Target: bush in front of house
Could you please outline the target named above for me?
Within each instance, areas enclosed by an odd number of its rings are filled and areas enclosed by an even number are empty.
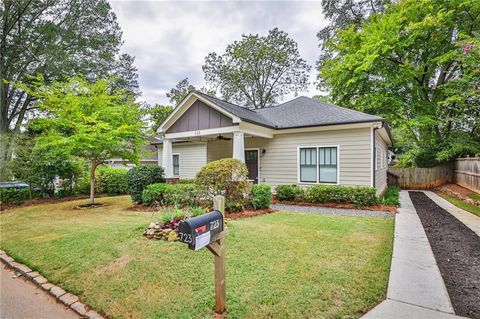
[[[147,205],[176,206],[180,207],[195,206],[198,198],[198,192],[196,186],[193,184],[172,184],[158,183],[156,184],[152,184],[147,186],[142,193],[142,204]]]
[[[3,204],[15,203],[19,203],[30,198],[29,189],[27,188],[3,188],[1,189],[0,190],[0,203]]]
[[[359,187],[339,186],[319,185],[315,185],[306,189],[305,194],[305,201],[313,203],[325,203],[330,202],[339,203],[352,204],[358,207],[370,206],[378,204],[378,199],[376,195],[376,189],[372,187]]]
[[[293,185],[278,185],[276,188],[276,198],[281,201],[291,201],[300,200],[302,199],[304,190],[296,185],[291,184]]]
[[[386,205],[393,205],[397,207],[400,205],[399,199],[400,189],[398,186],[389,186],[380,199],[381,204]]]
[[[99,175],[99,179],[98,181],[100,193],[105,193],[111,196],[116,195],[128,194],[128,189],[126,177],[129,169],[121,168],[115,168],[106,166],[98,169]]]
[[[165,182],[164,176],[164,172],[162,167],[154,165],[140,165],[130,169],[126,175],[126,179],[129,193],[130,193],[133,201],[137,203],[142,203],[142,192],[148,185],[157,183],[161,183]]]
[[[210,162],[203,167],[197,175],[195,179],[195,183],[201,196],[205,198],[211,198],[217,195],[224,195],[226,200],[225,207],[227,211],[242,211],[246,202],[245,194],[249,194],[250,184],[248,181],[248,170],[245,164],[238,160],[230,158],[226,158]]]
[[[251,195],[252,193],[252,199],[251,203],[255,210],[256,209],[263,209],[267,208],[271,205],[272,201],[272,190],[270,185],[266,184],[257,184],[252,186]]]

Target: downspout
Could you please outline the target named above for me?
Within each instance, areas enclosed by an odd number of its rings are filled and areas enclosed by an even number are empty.
[[[382,128],[384,127],[384,123],[382,120],[381,125],[382,126],[374,126],[372,132],[372,148],[373,152],[372,157],[372,164],[373,162],[372,169],[372,187],[375,187],[376,179],[376,134],[375,134],[377,130]]]

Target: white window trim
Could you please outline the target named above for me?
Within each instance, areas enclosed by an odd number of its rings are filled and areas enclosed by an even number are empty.
[[[308,185],[340,185],[340,162],[341,158],[340,145],[306,145],[304,146],[298,146],[297,149],[297,184]],[[320,183],[319,180],[318,163],[319,159],[318,152],[318,148],[330,148],[332,147],[336,147],[337,149],[337,182],[335,183]],[[303,148],[317,148],[317,152],[316,175],[316,182],[302,182],[300,179],[300,149],[302,149]]]
[[[257,168],[258,174],[257,178],[258,180],[258,184],[262,183],[261,182],[260,161],[260,148],[244,148],[244,151],[252,150],[256,150],[257,152]]]
[[[179,171],[178,169],[179,174],[177,175],[174,174],[174,177],[178,177],[181,176],[181,165],[180,160],[181,158],[180,153],[172,153],[172,168],[173,166],[173,157],[176,155],[178,155],[179,160],[178,161]],[[172,169],[173,171],[173,168]]]

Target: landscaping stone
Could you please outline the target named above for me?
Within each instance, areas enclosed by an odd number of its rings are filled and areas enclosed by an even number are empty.
[[[50,290],[50,293],[57,298],[58,298],[66,294],[66,291],[61,288],[57,286],[53,286]]]
[[[175,217],[172,221],[163,223],[158,221],[150,223],[149,225],[141,235],[149,239],[173,241],[178,241],[178,224],[184,219],[181,217]]]
[[[46,278],[40,275],[38,276],[34,278],[33,277],[33,281],[39,285],[41,285],[46,283],[49,281]]]
[[[86,314],[87,310],[86,306],[82,303],[77,301],[70,305],[70,309],[71,308],[77,312],[78,314],[82,315],[82,316]]]
[[[17,262],[11,262],[10,264],[14,269],[18,271],[22,274],[24,275],[30,272],[32,272],[32,270],[28,267],[24,265]]]
[[[6,253],[2,250],[0,250],[0,255],[4,254]]]
[[[103,317],[99,314],[96,312],[92,310],[88,311],[85,315],[88,319],[103,319]]]
[[[9,256],[5,254],[0,254],[0,260],[1,260],[5,263],[9,264],[10,265],[13,261],[14,263],[14,259]]]
[[[41,275],[39,273],[35,271],[31,271],[31,272],[25,274],[25,277],[32,279],[39,276]]]
[[[63,295],[59,298],[60,301],[69,306],[74,303],[78,301],[79,299],[78,297],[70,293],[67,293]]]
[[[54,288],[54,285],[50,283],[44,283],[46,284],[42,284],[41,286],[44,290],[49,291],[53,286]]]

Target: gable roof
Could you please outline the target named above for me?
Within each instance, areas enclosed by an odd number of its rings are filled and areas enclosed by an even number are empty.
[[[298,128],[305,127],[331,125],[384,121],[383,118],[323,102],[303,96],[299,97],[287,102],[278,105],[255,110],[247,109],[238,105],[210,96],[201,92],[195,91],[194,93],[211,102],[244,121],[276,129]]]

